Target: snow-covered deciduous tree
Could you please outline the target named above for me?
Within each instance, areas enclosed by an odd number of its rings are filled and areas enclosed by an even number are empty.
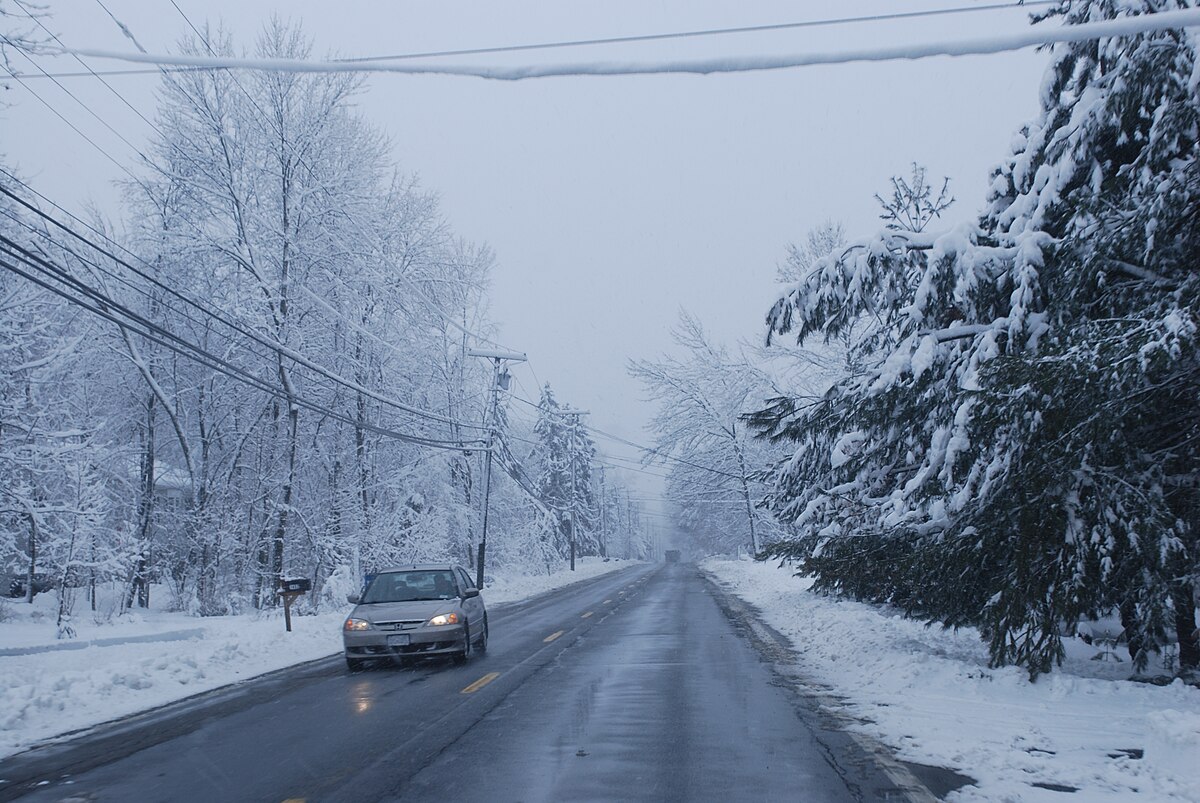
[[[644,385],[648,399],[659,405],[648,427],[654,435],[657,455],[675,459],[669,461],[668,497],[676,502],[681,525],[709,547],[744,547],[756,554],[776,535],[772,516],[756,507],[764,492],[760,475],[768,468],[770,452],[741,419],[772,395],[772,385],[763,372],[742,356],[734,357],[723,347],[712,342],[698,319],[684,311],[672,335],[685,357],[665,356],[658,361],[640,360],[629,362],[627,371]]]
[[[41,42],[37,34],[37,19],[46,16],[44,7],[31,4],[23,5],[19,10],[15,4],[5,0],[0,0],[0,63],[12,73],[17,72],[11,60],[13,50],[32,50]],[[0,82],[0,88],[6,88],[7,84]]]
[[[7,269],[0,273],[0,554],[9,565],[2,567],[22,577],[26,601],[31,603],[37,589],[51,587],[58,592],[57,628],[60,639],[74,636],[71,620],[75,589],[115,571],[125,556],[109,515],[110,503],[101,468],[109,454],[96,432],[96,400],[90,387],[102,370],[95,346],[95,323],[48,290],[35,285]],[[36,260],[41,250],[32,224],[6,198],[0,202],[0,263],[19,267],[24,259]]]
[[[1033,677],[1051,669],[1062,656],[1061,638],[1081,618],[1119,609],[1136,661],[1175,640],[1185,668],[1199,665],[1194,607],[1200,525],[1197,502],[1200,282],[1194,255],[1200,250],[1199,71],[1193,33],[1172,31],[1054,46],[1038,115],[1014,140],[1012,152],[994,172],[980,219],[938,233],[890,228],[819,261],[770,311],[771,333],[835,339],[860,320],[869,323],[860,344],[863,370],[838,381],[816,406],[803,407],[782,399],[753,417],[760,430],[792,443],[796,453],[779,474],[772,505],[800,534],[773,551],[797,559],[822,588],[894,604],[912,614],[951,625],[978,624],[989,643],[993,663],[1025,665]],[[1177,4],[1163,0],[1070,0],[1051,9],[1040,24],[1068,24],[1164,10]]]
[[[483,497],[480,481],[492,380],[490,366],[468,353],[496,336],[487,303],[493,252],[454,233],[433,194],[395,164],[384,136],[360,116],[353,102],[360,80],[352,75],[188,71],[163,74],[153,140],[124,186],[128,221],[56,224],[18,180],[11,189],[22,200],[0,198],[0,255],[36,261],[68,290],[64,299],[6,269],[0,273],[0,562],[3,568],[58,585],[61,631],[69,632],[73,589],[108,579],[123,585],[122,607],[150,606],[150,588],[165,587],[167,604],[201,616],[275,605],[280,575],[310,577],[313,605],[342,601],[368,571],[423,559],[475,564]],[[530,461],[507,447],[505,405],[501,404],[502,471],[493,471],[491,540],[504,569],[557,568],[572,539],[582,555],[600,552],[593,444],[583,426],[567,426],[566,452],[552,459],[575,473],[574,488],[551,507],[541,500]],[[261,58],[304,58],[312,47],[298,27],[272,20],[253,45]],[[192,55],[237,53],[231,34],[205,26],[179,46]],[[642,529],[621,530],[627,553],[643,548]],[[91,296],[100,309],[85,309],[75,292]],[[0,0],[0,27],[9,25],[8,4]]]
[[[785,261],[777,267],[777,280],[782,283],[796,282],[807,276],[814,262],[829,255],[837,249],[843,247],[846,241],[846,233],[842,223],[829,220],[809,230],[803,242],[799,243],[791,243],[787,246]]]
[[[471,560],[478,496],[472,494],[473,458],[468,444],[485,430],[483,397],[490,375],[465,354],[473,334],[491,331],[485,300],[492,253],[454,236],[431,193],[391,165],[383,137],[352,109],[356,80],[347,76],[209,74],[165,76],[150,170],[126,185],[132,217],[126,260],[147,274],[138,279],[112,252],[65,254],[73,268],[151,322],[214,355],[198,361],[128,329],[104,324],[111,436],[124,440],[129,503],[120,512],[139,547],[129,570],[129,604],[146,604],[149,583],[168,580],[176,605],[206,615],[275,604],[275,581],[283,572],[311,576],[319,600],[325,578],[358,576],[383,564],[422,559]],[[260,55],[301,55],[310,47],[297,28],[272,21],[256,43]],[[230,36],[208,30],[181,45],[187,52],[234,52]],[[404,439],[408,436],[444,442],[448,451]]]

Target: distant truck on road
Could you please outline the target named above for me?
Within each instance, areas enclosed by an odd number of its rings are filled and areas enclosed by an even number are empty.
[[[672,550],[665,550],[664,555],[665,561],[669,563],[676,563],[680,562],[681,558],[680,550],[670,549]]]

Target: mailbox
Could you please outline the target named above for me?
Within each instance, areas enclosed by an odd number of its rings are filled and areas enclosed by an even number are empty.
[[[280,579],[278,593],[283,597],[286,629],[289,633],[292,629],[290,609],[293,601],[301,595],[310,591],[312,586],[311,581],[305,578],[295,578],[291,579]]]
[[[280,581],[280,593],[285,594],[296,594],[305,593],[311,591],[311,580],[304,578],[299,578],[295,579],[284,579]]]

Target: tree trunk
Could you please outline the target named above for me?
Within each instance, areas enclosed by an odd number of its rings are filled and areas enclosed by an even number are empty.
[[[288,409],[288,462],[286,478],[282,490],[280,506],[276,529],[271,542],[270,559],[270,582],[266,597],[273,604],[275,597],[273,593],[283,575],[285,542],[290,513],[293,502],[296,477],[299,443],[298,423],[299,409],[294,400],[294,390],[287,369],[280,354],[279,359],[279,374],[287,395]]]
[[[138,511],[138,533],[139,553],[135,563],[127,595],[125,608],[132,608],[136,600],[139,607],[148,608],[150,600],[147,575],[149,546],[153,530],[154,494],[156,397],[152,392],[147,398],[140,467]]]
[[[1131,599],[1126,598],[1119,607],[1120,618],[1127,640],[1127,645],[1131,660],[1136,661],[1138,655],[1142,650],[1142,642],[1136,634],[1138,632],[1137,627],[1136,604]]]
[[[1194,587],[1191,582],[1178,582],[1172,590],[1172,599],[1174,610],[1174,621],[1178,643],[1179,667],[1181,671],[1195,670],[1200,669],[1200,639],[1195,612],[1196,604]]]
[[[281,351],[276,351],[278,376],[287,401],[288,431],[288,466],[282,493],[276,529],[270,547],[270,582],[266,597],[272,605],[278,600],[275,591],[283,575],[285,543],[295,487],[299,442],[298,424],[299,408],[296,402],[297,395]],[[275,336],[280,343],[286,343],[290,309],[291,251],[292,222],[291,215],[291,162],[283,158],[281,168],[281,231],[282,237],[278,294],[278,315]],[[281,124],[279,128],[281,154],[287,154],[287,144]]]
[[[1188,523],[1192,536],[1183,550],[1172,559],[1169,575],[1176,579],[1171,584],[1171,598],[1178,650],[1179,668],[1181,674],[1200,670],[1200,631],[1197,626],[1196,614],[1197,590],[1193,577],[1196,568],[1200,563],[1197,559],[1200,548],[1200,539],[1195,534],[1200,531],[1200,489],[1186,483],[1169,496],[1172,512]]]
[[[369,481],[370,477],[365,425],[367,421],[367,400],[363,392],[356,392],[355,452],[358,471],[359,497],[361,508],[361,533],[370,532],[370,500]],[[370,378],[362,363],[364,356],[363,334],[356,332],[355,349],[356,380],[360,386],[366,387]],[[365,313],[362,317],[362,325],[367,325]]]
[[[738,473],[749,526],[750,543],[753,554],[757,556],[760,551],[755,525],[752,502],[750,497],[746,466],[741,447],[736,435],[736,423],[730,427],[731,438],[735,454],[737,458],[739,469]]]
[[[29,547],[28,551],[29,561],[26,580],[25,597],[24,601],[31,604],[34,598],[34,580],[36,569],[38,537],[37,514],[31,510],[27,513],[30,527],[29,534]]]
[[[56,639],[67,639],[75,637],[75,630],[70,623],[74,592],[70,585],[72,581],[71,572],[75,559],[75,551],[78,534],[78,518],[74,517],[68,542],[66,557],[62,564],[57,583],[58,589],[58,600],[56,626]],[[77,506],[82,495],[81,490],[77,485],[75,500]]]
[[[226,611],[217,601],[217,577],[220,554],[220,528],[210,536],[207,519],[209,463],[213,446],[214,432],[206,417],[208,394],[204,383],[198,387],[197,414],[197,425],[200,441],[199,464],[191,486],[193,490],[187,525],[191,541],[200,543],[200,562],[197,575],[197,596],[201,616],[222,615]]]

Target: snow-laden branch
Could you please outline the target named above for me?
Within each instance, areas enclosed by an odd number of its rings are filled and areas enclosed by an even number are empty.
[[[1146,268],[1142,267],[1120,260],[1110,258],[1105,261],[1112,266],[1132,277],[1145,280],[1155,285],[1173,289],[1176,286],[1174,282],[1159,274]]]
[[[928,57],[993,54],[1049,44],[1111,38],[1200,25],[1200,7],[1055,28],[1043,26],[1015,33],[910,44],[805,53],[637,62],[588,62],[507,67],[482,65],[397,63],[382,61],[342,61],[291,59],[254,59],[229,57],[131,53],[85,48],[41,48],[47,53],[179,67],[243,69],[273,72],[335,73],[340,72],[376,72],[462,76],[511,81],[551,77],[662,74],[714,74],[782,69],[814,65],[923,59]]]
[[[974,337],[978,335],[1004,328],[1007,324],[1007,319],[1002,318],[989,323],[959,325],[932,331],[919,333],[922,337],[927,336],[932,338],[940,344],[954,340]]]

